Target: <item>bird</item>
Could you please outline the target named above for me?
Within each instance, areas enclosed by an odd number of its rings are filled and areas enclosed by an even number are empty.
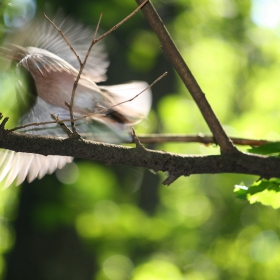
[[[26,108],[20,117],[18,122],[20,126],[42,122],[53,122],[41,126],[33,125],[24,127],[18,132],[44,136],[68,137],[66,132],[59,124],[54,122],[53,115],[65,121],[65,125],[70,126],[69,107],[65,104],[70,103],[73,86],[80,69],[80,63],[76,56],[67,43],[65,36],[81,59],[86,55],[93,37],[94,31],[69,17],[64,17],[59,13],[51,20],[63,33],[65,37],[48,21],[44,18],[36,18],[26,25],[9,33],[0,49],[3,58],[7,61],[5,69],[9,67],[14,67],[16,72],[20,74],[17,85],[18,97],[17,102],[23,101],[22,106]],[[131,125],[135,124],[148,116],[152,102],[152,95],[148,84],[143,81],[134,81],[123,84],[106,86],[97,84],[107,80],[106,72],[109,66],[108,56],[103,42],[98,42],[92,49],[79,80],[73,106],[73,115],[76,120],[75,124],[77,131],[82,137],[96,141],[111,143],[119,143],[133,140],[130,130]],[[30,183],[36,178],[40,179],[45,176],[73,161],[73,157],[52,155],[46,156],[37,154],[17,152],[0,148],[0,182],[4,189],[12,184],[19,185],[26,179]],[[22,71],[27,73],[33,86],[28,88],[22,80]]]

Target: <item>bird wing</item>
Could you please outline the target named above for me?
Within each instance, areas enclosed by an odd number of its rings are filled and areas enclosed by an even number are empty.
[[[57,168],[61,168],[74,159],[72,157],[60,156],[52,156],[54,155],[45,156],[38,154],[16,152],[8,150],[0,149],[0,180],[3,184],[3,188],[7,188],[9,186],[15,181],[16,185],[20,184],[27,178],[28,182],[30,182],[37,178],[41,179],[44,175],[53,173]],[[65,118],[69,119],[69,112],[59,107],[53,106],[38,97],[33,107],[21,118],[20,122],[22,125],[35,123],[53,121],[51,113],[58,115],[61,119]],[[18,131],[20,132],[24,132],[29,134],[67,137],[67,135],[59,125],[54,123],[39,126],[35,125],[29,126]]]
[[[78,71],[70,64],[66,61],[58,56],[46,50],[34,47],[27,47],[25,48],[15,45],[13,47],[13,53],[16,49],[18,50],[17,55],[14,59],[19,61],[18,65],[23,65],[32,75],[34,70],[38,74],[45,76],[51,72],[67,72],[72,74],[77,77]],[[30,69],[30,65],[32,66]]]
[[[45,18],[35,19],[21,28],[10,30],[10,34],[6,40],[10,44],[17,45],[23,47],[34,47],[46,50],[56,55],[66,61],[76,69],[80,69],[80,64],[76,56],[58,30]],[[55,25],[61,30],[82,61],[85,58],[94,35],[94,31],[92,29],[85,27],[80,23],[75,21],[69,17],[64,18],[61,12],[59,12],[52,20]],[[109,63],[104,44],[101,41],[93,46],[84,69],[84,74],[89,75],[94,82],[98,82],[105,81],[107,78],[106,74]]]
[[[37,154],[32,154],[12,151],[8,150],[0,149],[0,181],[3,185],[3,188],[7,188],[15,181],[16,185],[20,184],[27,178],[28,182],[32,182],[36,178],[41,179],[46,173],[50,174],[54,172],[57,168],[61,168],[65,166],[65,164],[69,163],[74,159],[70,157],[58,156],[51,156],[53,155],[45,156]]]

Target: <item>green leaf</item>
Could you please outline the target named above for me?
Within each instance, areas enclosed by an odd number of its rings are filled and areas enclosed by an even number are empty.
[[[252,153],[268,155],[272,155],[279,156],[280,152],[280,142],[273,142],[275,143],[270,143],[262,145],[257,147],[253,147],[249,149],[248,148],[248,152]]]
[[[252,204],[258,202],[264,205],[270,206],[274,208],[275,209],[280,208],[280,189],[279,185],[280,183],[280,179],[276,178],[272,178],[274,179],[267,180],[263,180],[256,182],[255,182],[249,187],[244,186],[240,185],[236,185],[234,191],[238,198],[242,199],[246,199]]]

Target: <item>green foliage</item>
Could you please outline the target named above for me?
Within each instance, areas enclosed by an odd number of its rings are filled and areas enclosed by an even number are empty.
[[[259,202],[263,204],[263,205],[267,205],[272,207],[275,209],[280,208],[280,195],[279,193],[280,189],[279,185],[280,183],[280,179],[272,179],[268,180],[264,180],[258,181],[254,183],[249,187],[241,186],[236,186],[235,189],[236,196],[243,199],[248,199],[249,202],[253,204],[254,203]]]
[[[269,180],[262,179],[255,182],[248,187],[241,185],[236,185],[234,191],[238,197],[242,199],[246,199],[252,204],[258,202],[276,209],[280,208],[280,194],[279,196],[280,187],[279,189],[280,179],[276,178],[273,178]],[[270,143],[248,149],[248,152],[265,155],[274,156],[279,156],[280,152],[280,142],[273,142],[275,143]]]
[[[274,143],[270,143],[262,145],[257,147],[253,147],[249,149],[248,148],[248,152],[253,153],[266,155],[270,155],[279,156],[280,150],[280,142],[276,142]]]

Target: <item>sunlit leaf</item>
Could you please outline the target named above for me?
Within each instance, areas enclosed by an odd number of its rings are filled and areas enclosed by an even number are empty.
[[[262,180],[258,182],[256,182],[249,187],[241,186],[236,186],[234,191],[238,198],[246,199],[252,204],[256,202],[260,202],[264,205],[270,206],[276,209],[280,207],[280,186],[279,188],[280,180],[278,179],[273,179],[269,180]]]

